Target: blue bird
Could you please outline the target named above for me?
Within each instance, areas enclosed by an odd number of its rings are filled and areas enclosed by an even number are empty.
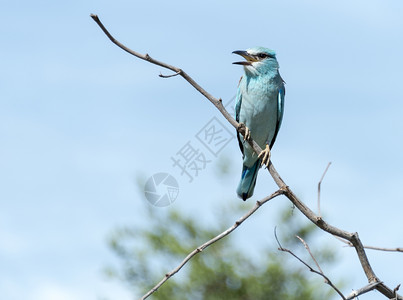
[[[242,51],[234,51],[233,53],[242,56],[246,61],[234,62],[234,64],[243,65],[244,69],[244,74],[239,83],[235,108],[236,119],[244,129],[245,133],[243,138],[241,134],[237,133],[238,142],[243,156],[243,166],[241,178],[237,190],[238,196],[244,200],[250,198],[253,194],[259,169],[264,165],[268,168],[270,160],[270,151],[275,141],[280,128],[283,116],[285,91],[284,82],[279,73],[279,65],[274,51],[263,47],[257,47]],[[247,141],[251,137],[263,150],[258,156]]]

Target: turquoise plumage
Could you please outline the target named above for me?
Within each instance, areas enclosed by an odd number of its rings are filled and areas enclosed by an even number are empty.
[[[274,51],[263,47],[257,47],[242,51],[234,51],[233,53],[240,55],[247,60],[233,63],[239,64],[244,66],[244,74],[239,83],[235,108],[236,120],[241,124],[245,125],[245,139],[241,134],[237,133],[240,148],[243,154],[243,166],[241,178],[237,190],[238,196],[244,200],[252,196],[256,182],[257,175],[261,165],[269,166],[270,156],[270,151],[276,139],[283,118],[285,89],[283,81],[278,71],[279,67]],[[250,136],[263,150],[259,156],[255,153],[247,141]]]

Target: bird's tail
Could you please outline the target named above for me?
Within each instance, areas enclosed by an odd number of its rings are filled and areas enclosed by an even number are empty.
[[[256,182],[257,176],[260,166],[261,161],[257,160],[253,166],[249,168],[244,165],[243,167],[241,179],[238,186],[237,191],[238,196],[244,200],[244,201],[252,196],[253,194]]]

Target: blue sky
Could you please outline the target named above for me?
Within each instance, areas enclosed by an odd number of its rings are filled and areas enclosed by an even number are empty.
[[[117,225],[134,224],[146,226],[147,220],[142,217],[146,201],[136,183],[138,177],[147,178],[158,172],[168,172],[177,178],[180,188],[179,198],[168,209],[180,209],[197,217],[201,212],[212,223],[217,200],[236,201],[235,189],[240,175],[241,159],[237,144],[234,139],[223,149],[218,158],[206,153],[211,162],[190,184],[172,164],[171,158],[189,141],[202,150],[195,136],[214,116],[223,121],[217,110],[181,78],[160,79],[157,74],[169,72],[134,58],[120,50],[107,39],[88,15],[96,13],[115,37],[131,48],[182,68],[212,94],[227,101],[233,97],[242,69],[234,65],[232,51],[262,45],[276,50],[282,76],[286,82],[286,104],[283,125],[272,154],[273,163],[287,183],[311,208],[316,209],[316,185],[328,161],[333,163],[322,185],[322,212],[328,222],[346,230],[359,232],[364,244],[389,247],[402,246],[401,221],[403,196],[399,192],[403,182],[403,132],[401,79],[403,67],[403,4],[399,1],[229,1],[207,1],[191,3],[184,1],[20,1],[2,3],[0,13],[1,54],[0,67],[0,262],[0,289],[4,299],[62,300],[67,299],[130,299],[130,294],[119,284],[107,281],[102,275],[102,267],[115,261],[106,246],[106,237]],[[287,202],[277,198],[236,234],[251,248],[266,236],[270,244],[276,212]],[[323,233],[319,242],[331,245],[340,253],[340,264],[334,276],[347,276],[353,289],[365,285],[366,280],[354,252]],[[392,288],[401,282],[402,255],[367,251],[376,275]],[[254,201],[275,190],[275,186],[268,174],[260,172]],[[230,178],[223,183],[214,176],[214,165],[224,158],[233,161]],[[364,299],[379,299],[379,295],[372,293]]]

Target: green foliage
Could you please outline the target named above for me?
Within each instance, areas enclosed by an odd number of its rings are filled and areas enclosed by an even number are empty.
[[[252,259],[249,254],[237,247],[236,242],[231,235],[212,245],[191,259],[180,272],[166,282],[151,298],[160,300],[169,299],[183,300],[194,299],[218,300],[225,299],[279,299],[283,300],[294,299],[330,299],[333,291],[323,283],[323,279],[311,273],[290,255],[269,247],[260,253],[260,257]],[[227,211],[220,220],[221,228],[215,228],[199,222],[176,211],[162,213],[154,208],[147,210],[150,223],[146,229],[132,228],[122,228],[115,231],[110,240],[109,245],[122,264],[119,270],[109,270],[110,275],[121,279],[130,286],[135,294],[145,293],[163,278],[164,274],[172,270],[193,250],[201,244],[215,236],[235,221],[227,218],[235,213],[240,216],[238,208],[227,208],[232,214]],[[285,248],[304,248],[295,237],[296,233],[308,242],[314,234],[315,228],[310,224],[304,226],[289,208],[281,214],[281,228],[287,228],[286,232],[281,231],[281,243]],[[318,259],[322,265],[333,260],[332,252],[327,249],[318,249]],[[313,265],[306,251],[302,251],[300,256]]]

